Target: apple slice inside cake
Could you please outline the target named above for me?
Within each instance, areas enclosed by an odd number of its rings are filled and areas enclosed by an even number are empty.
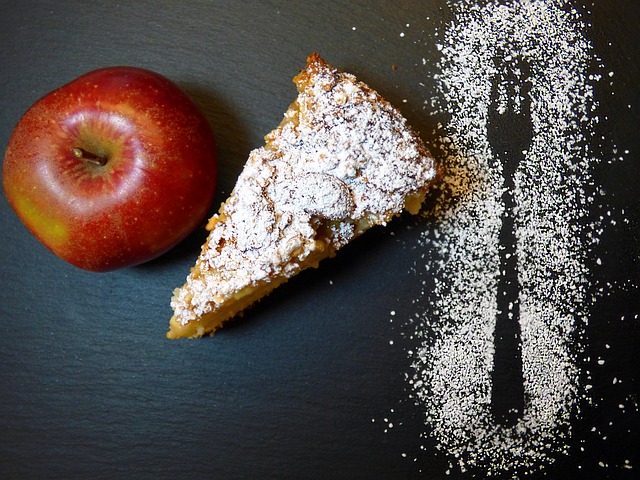
[[[307,68],[294,78],[299,94],[285,114],[282,123],[265,137],[266,145],[251,152],[230,196],[208,223],[209,236],[183,287],[175,289],[171,304],[175,314],[170,321],[169,338],[198,337],[213,333],[227,321],[304,269],[313,267],[371,227],[384,224],[404,210],[417,214],[436,173],[433,157],[399,112],[376,92],[350,74],[341,72],[314,54],[307,59]]]

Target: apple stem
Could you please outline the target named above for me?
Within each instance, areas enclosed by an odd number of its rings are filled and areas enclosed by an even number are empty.
[[[85,160],[100,166],[104,166],[107,162],[107,158],[87,151],[82,148],[78,147],[74,147],[72,150],[74,156],[79,159]]]

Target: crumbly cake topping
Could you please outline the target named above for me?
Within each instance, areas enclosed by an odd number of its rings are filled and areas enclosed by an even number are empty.
[[[302,263],[314,253],[336,251],[372,225],[385,223],[403,210],[406,196],[423,192],[436,174],[432,158],[418,137],[409,129],[404,118],[378,94],[349,74],[339,72],[314,54],[309,58],[307,68],[295,78],[300,95],[287,112],[280,126],[265,137],[267,144],[251,153],[230,197],[209,223],[210,236],[184,287],[176,290],[172,303],[176,319],[183,324],[213,310],[230,297],[240,298],[243,291],[270,277],[290,277],[299,271]]]

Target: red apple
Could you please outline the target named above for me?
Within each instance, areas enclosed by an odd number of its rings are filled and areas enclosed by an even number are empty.
[[[166,252],[189,234],[206,215],[214,195],[217,171],[217,154],[212,130],[202,112],[178,86],[157,73],[133,67],[111,67],[90,72],[46,95],[35,103],[22,117],[9,140],[2,172],[5,194],[16,213],[32,233],[47,247],[61,258],[81,268],[94,271],[105,271],[146,262]]]

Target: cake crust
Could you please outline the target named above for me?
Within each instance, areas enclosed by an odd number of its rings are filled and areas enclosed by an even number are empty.
[[[436,173],[435,162],[420,138],[410,128],[402,115],[376,92],[350,74],[341,72],[327,63],[316,53],[307,58],[307,67],[295,77],[298,95],[285,114],[281,124],[264,138],[267,144],[251,152],[230,196],[208,223],[209,236],[183,287],[176,289],[171,302],[174,314],[170,322],[169,338],[196,337],[213,333],[227,321],[304,269],[313,267],[374,225],[383,225],[406,209],[416,214]]]

